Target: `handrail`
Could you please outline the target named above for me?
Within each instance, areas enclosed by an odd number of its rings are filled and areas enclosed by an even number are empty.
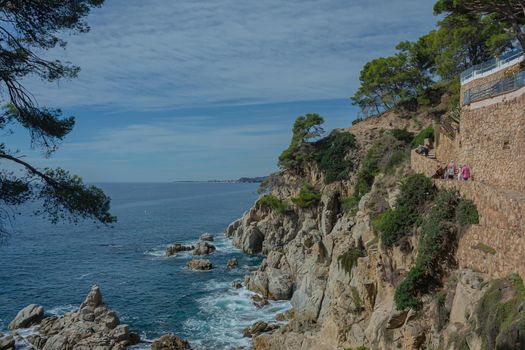
[[[459,130],[459,129],[453,126],[452,123],[449,122],[448,117],[447,115],[442,115],[440,119],[441,125],[442,128],[446,131],[448,135],[451,139],[455,139],[456,134]]]
[[[523,58],[524,54],[522,47],[518,47],[504,53],[498,58],[493,58],[489,60],[476,65],[464,71],[460,75],[460,80],[463,85],[467,80],[471,80],[477,76],[482,75],[490,71],[498,69],[519,58]]]
[[[525,69],[507,78],[503,78],[496,82],[488,85],[479,86],[466,91],[463,97],[465,106],[471,103],[496,96],[505,93],[507,93],[525,86]]]

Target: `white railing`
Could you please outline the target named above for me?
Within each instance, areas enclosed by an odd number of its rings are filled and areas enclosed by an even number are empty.
[[[491,59],[480,64],[474,66],[468,69],[461,73],[460,77],[462,85],[474,80],[480,78],[490,75],[497,71],[504,69],[520,62],[524,61],[525,57],[522,48],[515,48],[501,55],[500,57]]]

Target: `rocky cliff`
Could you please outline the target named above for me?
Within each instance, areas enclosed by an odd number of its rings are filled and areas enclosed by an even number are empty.
[[[395,289],[414,264],[420,235],[418,229],[401,243],[389,248],[384,247],[372,223],[377,214],[395,206],[401,180],[412,171],[406,158],[388,171],[377,171],[371,188],[353,207],[348,205],[349,198],[355,198],[355,185],[359,180],[358,171],[367,165],[367,155],[384,137],[395,129],[405,129],[416,133],[432,122],[426,113],[407,118],[394,113],[387,113],[338,132],[351,132],[357,140],[357,147],[344,156],[354,162],[354,170],[343,180],[326,184],[324,175],[315,162],[308,162],[299,172],[286,170],[275,176],[267,194],[284,205],[266,205],[262,200],[226,229],[226,235],[232,239],[235,246],[250,254],[261,253],[266,256],[260,267],[245,278],[245,287],[270,299],[290,299],[294,310],[278,317],[288,319],[288,323],[280,329],[254,337],[254,349],[342,349],[363,347],[373,349],[480,349],[483,344],[497,345],[495,338],[489,341],[478,333],[481,326],[479,303],[493,283],[483,274],[468,270],[457,270],[453,263],[443,277],[439,288],[421,296],[422,300],[420,307],[398,310],[394,301]],[[294,204],[306,182],[320,194],[318,200],[307,206]],[[519,299],[520,282],[515,285],[509,282],[509,293]],[[382,149],[384,158],[389,161],[393,156],[386,147]],[[494,331],[496,335],[502,332],[502,327],[498,322]],[[509,318],[513,322],[523,315],[513,314]],[[519,338],[509,336],[509,342],[519,343]],[[385,143],[396,143],[391,138]]]

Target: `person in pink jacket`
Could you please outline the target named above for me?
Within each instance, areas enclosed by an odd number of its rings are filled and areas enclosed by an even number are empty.
[[[470,178],[470,168],[465,163],[461,169],[461,174],[462,178],[464,181],[468,181]]]

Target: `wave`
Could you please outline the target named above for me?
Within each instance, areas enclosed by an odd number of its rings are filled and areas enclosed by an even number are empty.
[[[191,344],[195,349],[226,348],[232,348],[243,346],[248,350],[251,346],[250,339],[243,337],[243,329],[250,326],[257,321],[275,322],[275,314],[288,310],[291,306],[290,301],[272,301],[263,308],[256,308],[251,298],[256,294],[244,288],[239,289],[229,288],[225,290],[225,283],[215,283],[211,279],[209,285],[215,285],[216,290],[197,300],[199,307],[198,312],[183,323],[184,334],[191,334],[192,339]]]

